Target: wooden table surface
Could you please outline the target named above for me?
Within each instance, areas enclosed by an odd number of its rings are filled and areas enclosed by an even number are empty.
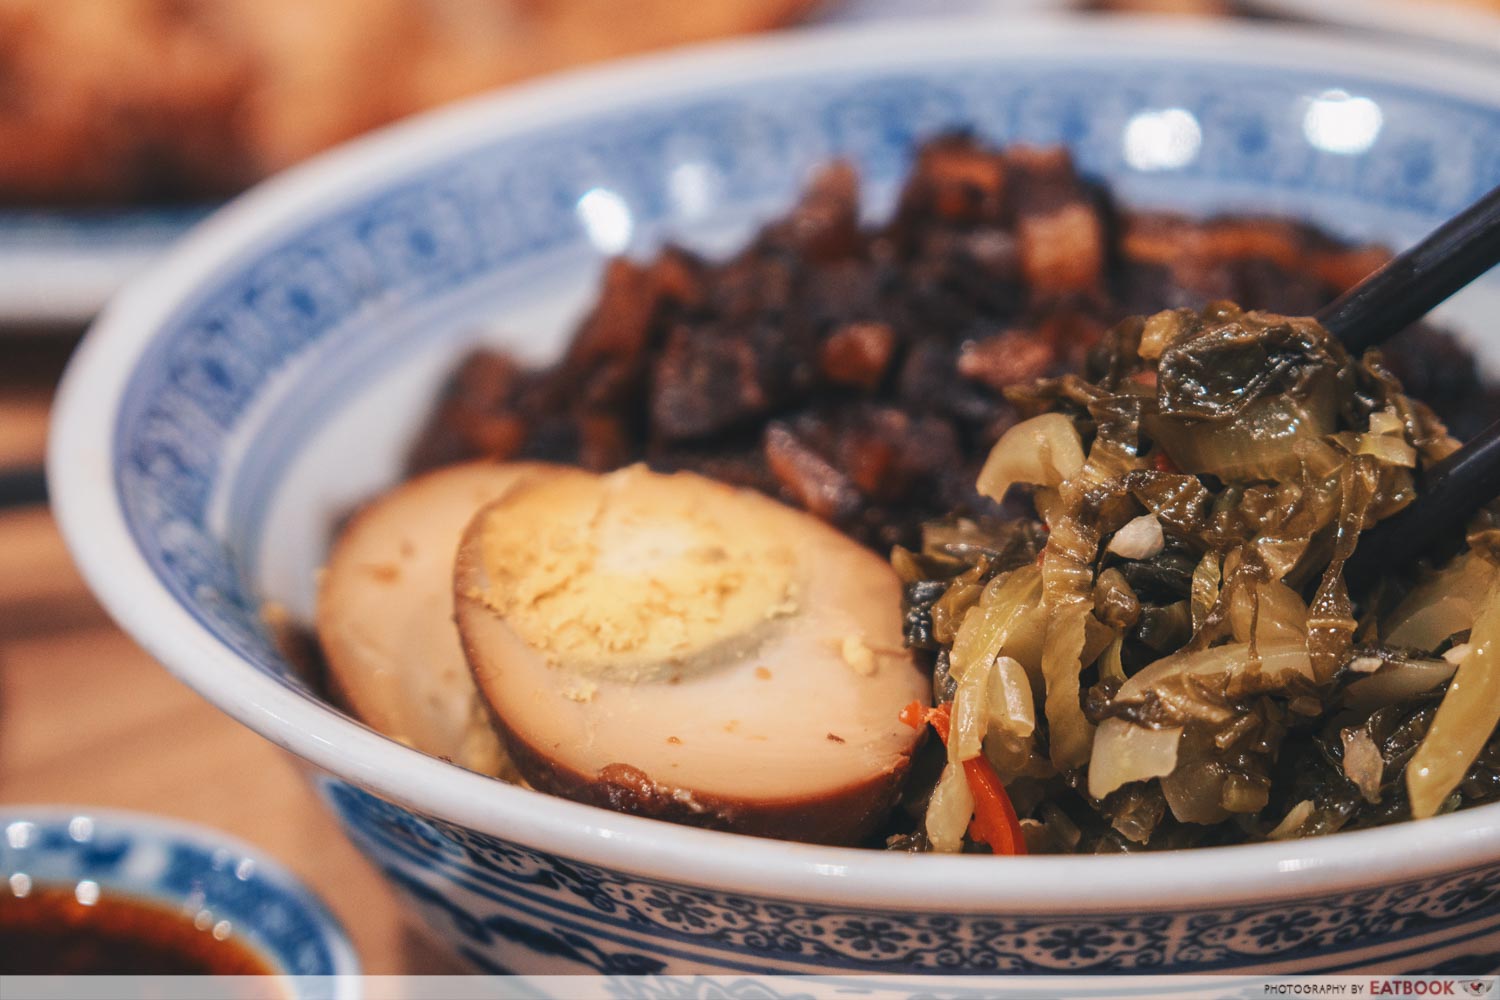
[[[159,666],[110,621],[83,584],[45,507],[0,512],[0,804],[62,804],[130,809],[181,818],[217,828],[253,844],[277,858],[315,889],[344,923],[367,971],[373,974],[431,974],[462,971],[403,918],[397,901],[367,862],[351,846],[299,776],[291,757],[217,710]],[[50,392],[72,341],[56,336],[8,341],[0,331],[0,470],[41,461]]]

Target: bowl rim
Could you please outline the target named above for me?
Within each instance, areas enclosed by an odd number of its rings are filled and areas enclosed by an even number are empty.
[[[262,849],[226,832],[192,821],[136,810],[78,804],[21,802],[0,804],[0,828],[19,822],[65,826],[78,817],[86,817],[107,829],[115,829],[134,837],[151,837],[159,840],[186,843],[214,852],[227,851],[254,864],[254,877],[279,887],[310,915],[330,953],[334,968],[332,975],[341,978],[360,976],[363,971],[357,952],[343,924],[319,893],[289,869],[285,864]],[[338,997],[354,996],[348,989],[337,990]]]
[[[1500,803],[1423,821],[1306,840],[1128,856],[989,857],[912,855],[761,840],[620,814],[496,782],[401,745],[262,674],[194,620],[150,570],[130,535],[114,485],[113,432],[123,391],[156,331],[208,280],[305,218],[481,144],[566,117],[629,107],[645,99],[691,93],[707,78],[717,85],[773,80],[818,66],[820,72],[929,66],[937,59],[1045,52],[1081,59],[1188,55],[1268,68],[1317,66],[1390,85],[1496,104],[1500,69],[1450,56],[1441,64],[1389,42],[1342,39],[1317,30],[1281,26],[1201,23],[1170,18],[964,18],[821,28],[696,46],[582,70],[464,101],[360,138],[252,189],[202,223],[154,269],[115,299],[90,330],[67,369],[55,403],[47,461],[54,511],[67,545],[90,587],[119,624],[172,673],[249,728],[328,772],[411,809],[533,848],[664,883],[853,908],[956,912],[1097,913],[1112,910],[1219,908],[1234,903],[1307,897],[1464,871],[1500,862]]]

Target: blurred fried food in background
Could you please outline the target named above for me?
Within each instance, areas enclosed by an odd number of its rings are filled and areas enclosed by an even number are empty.
[[[1233,15],[1237,9],[1235,0],[1092,0],[1085,5],[1086,9],[1104,12],[1181,16],[1204,16],[1220,17]]]
[[[772,28],[793,21],[813,6],[809,0],[56,0],[0,0],[0,203],[70,205],[178,202],[220,198],[328,146],[405,115],[477,91],[557,69],[648,49]]]

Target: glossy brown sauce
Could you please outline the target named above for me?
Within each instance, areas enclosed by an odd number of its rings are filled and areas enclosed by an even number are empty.
[[[192,917],[152,903],[126,897],[102,895],[90,906],[79,902],[72,887],[35,886],[23,897],[0,892],[0,975],[270,975],[275,971],[257,952],[237,938],[234,929],[216,921],[195,923]]]

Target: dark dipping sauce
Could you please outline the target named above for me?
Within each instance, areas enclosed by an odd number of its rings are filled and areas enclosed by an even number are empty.
[[[213,923],[203,930],[192,918],[154,903],[127,897],[102,895],[92,906],[79,903],[71,886],[35,886],[23,898],[0,893],[0,975],[104,975],[237,976],[274,974],[275,970],[253,949],[230,934],[222,940],[215,936]]]

